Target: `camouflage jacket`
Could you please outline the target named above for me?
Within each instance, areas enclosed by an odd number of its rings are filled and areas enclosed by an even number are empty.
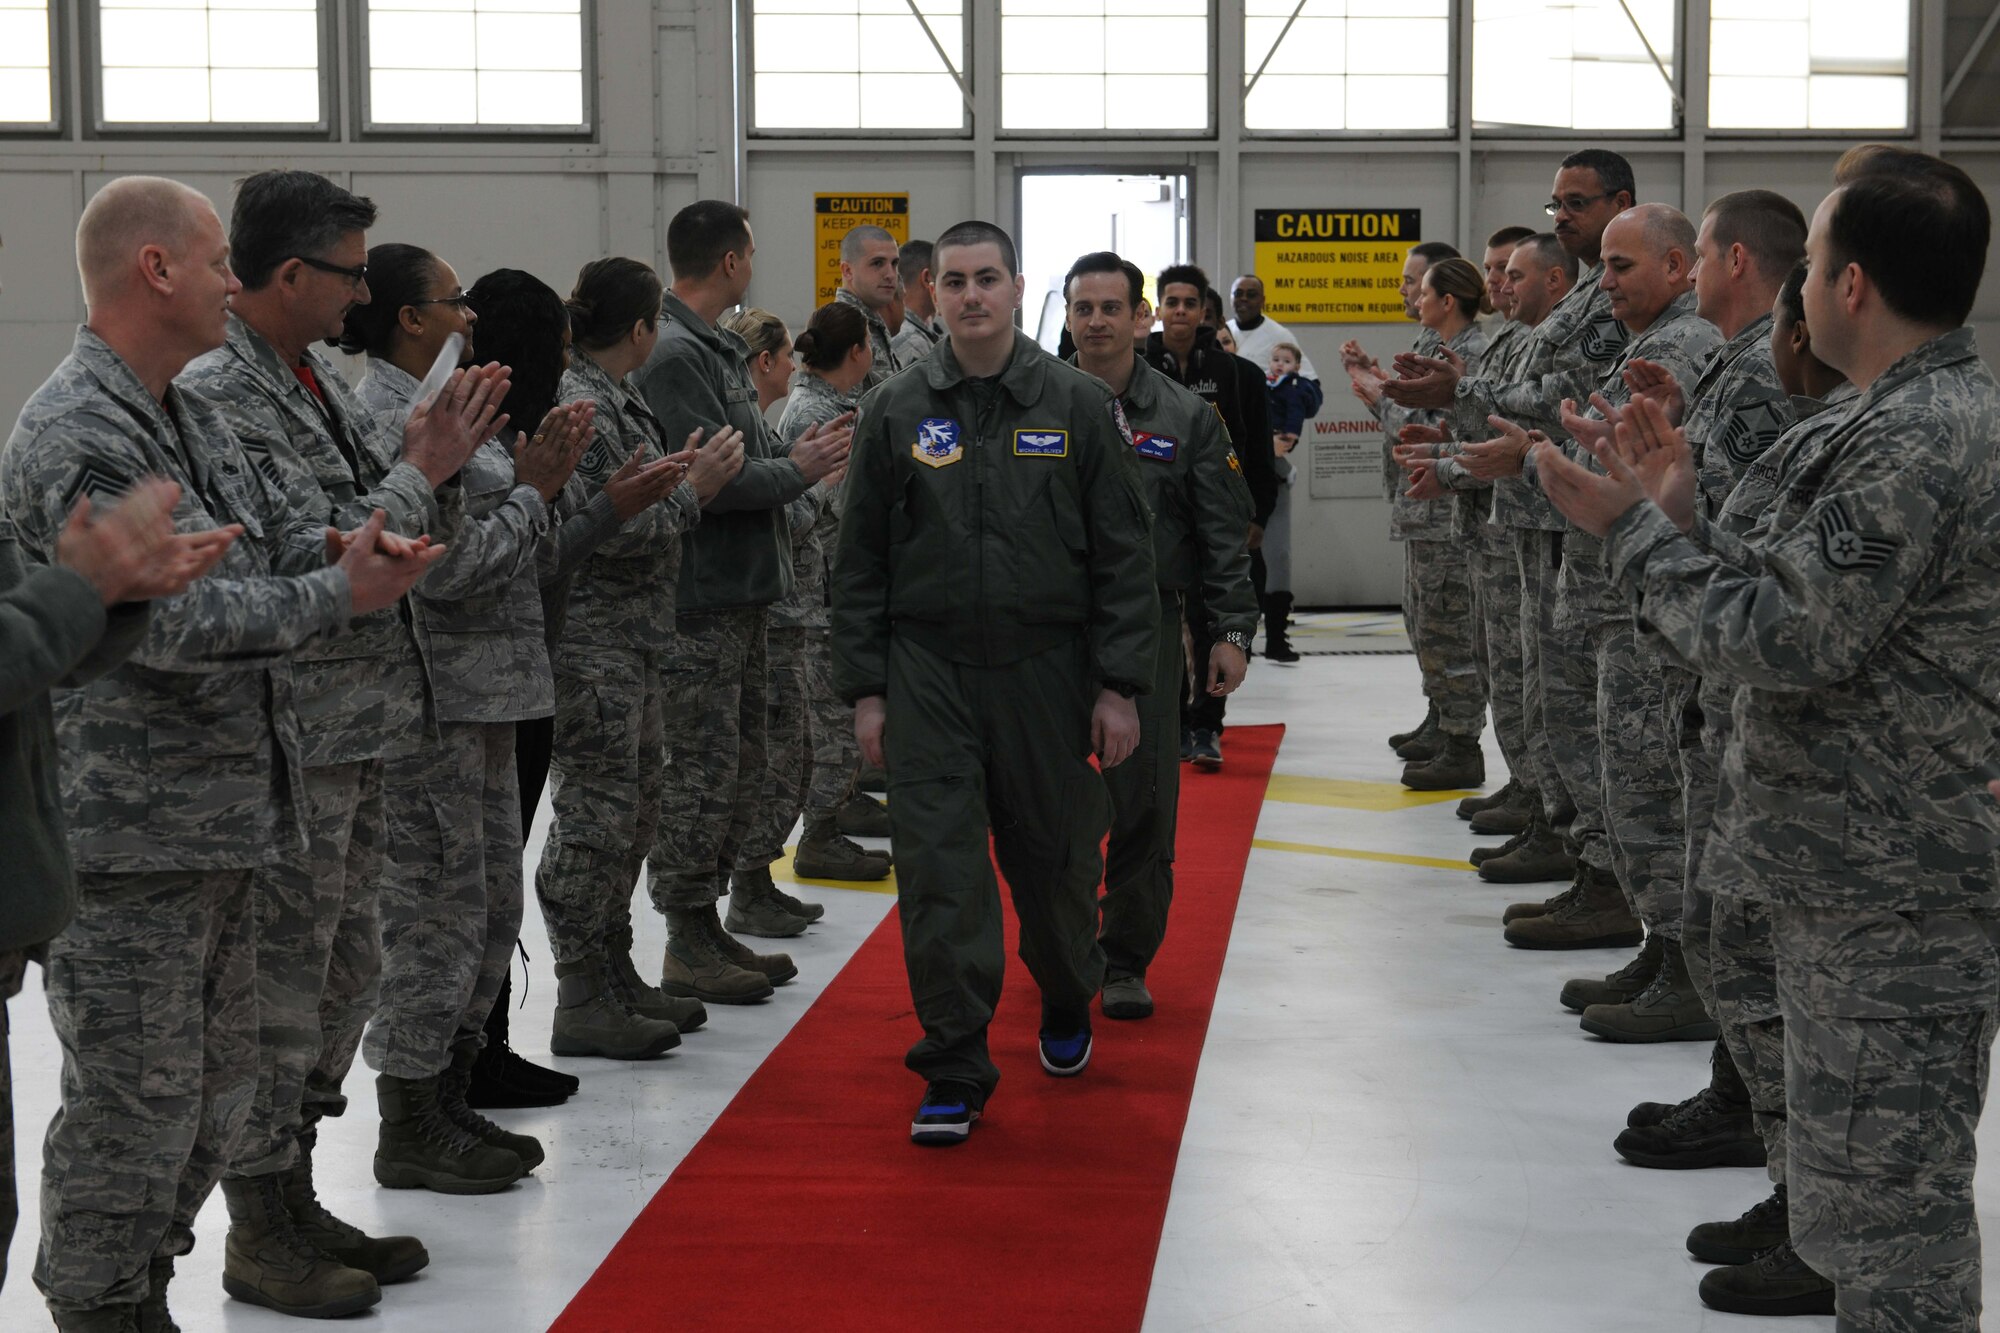
[[[2000,386],[1980,358],[1971,329],[1959,329],[1923,344],[1889,368],[1781,475],[1760,536],[1747,542],[1700,517],[1685,536],[1653,505],[1638,505],[1613,526],[1610,567],[1644,623],[1689,669],[1738,688],[1710,849],[1716,870],[1755,900],[1850,909],[1928,911],[1994,906],[2000,878],[2000,809],[1983,788],[2000,752],[2000,654],[1993,650],[2000,619]]]
[[[791,549],[784,508],[809,487],[799,468],[783,456],[761,412],[746,361],[748,347],[739,336],[708,323],[669,291],[662,302],[666,325],[652,356],[634,380],[660,424],[664,439],[679,447],[693,430],[712,432],[729,425],[743,431],[746,458],[741,470],[705,507],[702,523],[683,534],[682,568],[677,595],[677,614],[771,605],[787,595],[791,576]]]
[[[612,530],[583,558],[569,586],[562,636],[577,643],[655,651],[666,649],[673,635],[682,555],[681,535],[699,524],[702,509],[693,488],[684,482],[670,495],[620,527],[612,515]],[[637,451],[653,462],[667,455],[658,420],[642,399],[578,348],[560,384],[559,402],[595,401],[595,438],[557,504],[563,516],[556,543],[560,546],[577,516],[594,503],[610,509],[602,486]]]
[[[853,307],[862,314],[867,323],[873,358],[871,369],[859,387],[856,398],[893,376],[899,368],[892,341],[885,321],[880,314],[870,309],[853,293],[843,287],[836,289],[835,302]]]
[[[1715,516],[1747,467],[1772,446],[1796,419],[1791,401],[1777,375],[1771,356],[1772,315],[1765,313],[1726,342],[1692,385],[1683,382],[1685,408],[1683,431],[1690,444],[1698,471],[1698,495],[1706,513]]]
[[[386,434],[376,427],[375,417],[326,358],[311,350],[304,355],[325,400],[316,400],[267,340],[232,313],[225,344],[190,363],[176,383],[206,401],[229,425],[243,450],[293,507],[329,526],[351,531],[381,507],[388,530],[411,536],[440,531],[440,509],[422,471],[400,459],[400,429]],[[309,768],[366,759],[409,748],[422,712],[422,681],[406,607],[399,605],[359,618],[344,637],[307,646],[293,658],[294,698]]]
[[[1435,410],[1402,408],[1386,398],[1382,399],[1384,432],[1384,490],[1391,503],[1391,535],[1394,540],[1449,540],[1453,537],[1458,501],[1414,500],[1407,496],[1408,476],[1396,462],[1392,451],[1399,440],[1400,427],[1404,422],[1446,426],[1446,414]],[[1465,361],[1469,372],[1476,372],[1482,364],[1490,333],[1475,320],[1447,343],[1441,343],[1433,331],[1424,329],[1431,349],[1447,346]],[[1437,355],[1436,350],[1425,350],[1426,338],[1420,336],[1416,350],[1422,355]]]
[[[821,481],[791,503],[787,511],[793,545],[793,591],[772,608],[770,622],[773,628],[829,628],[828,577],[831,555],[837,545],[841,494]],[[776,430],[784,451],[812,426],[825,424],[853,410],[864,388],[843,396],[817,375],[802,371],[795,374]]]
[[[1459,380],[1453,412],[1469,439],[1477,429],[1488,429],[1486,417],[1497,414],[1530,429],[1541,429],[1552,437],[1561,438],[1560,412],[1563,399],[1574,399],[1581,405],[1602,386],[1608,370],[1619,362],[1630,334],[1612,315],[1608,295],[1599,287],[1604,268],[1600,262],[1581,273],[1576,283],[1533,332],[1516,379],[1507,382],[1490,375],[1469,375]]]
[[[1218,417],[1205,401],[1149,365],[1143,357],[1138,357],[1121,401],[1133,436],[1133,454],[1151,513],[1156,577],[1160,589],[1180,593],[1200,587],[1210,623],[1195,628],[1213,634],[1254,631],[1259,611],[1251,582],[1247,534],[1253,503],[1238,460]]]
[[[1464,442],[1492,439],[1490,423],[1465,421],[1465,414],[1454,411],[1446,413],[1441,424],[1447,436],[1436,471],[1440,486],[1461,493],[1454,513],[1454,537],[1470,537],[1477,525],[1488,522],[1505,524],[1498,515],[1500,491],[1526,489],[1529,495],[1539,495],[1517,478],[1488,480],[1475,477],[1450,455]],[[1504,380],[1514,377],[1526,356],[1531,328],[1509,318],[1488,325],[1489,339],[1476,372]]]
[[[494,438],[476,449],[460,474],[464,519],[445,536],[449,551],[420,581],[410,598],[435,719],[441,722],[505,722],[545,716],[553,711],[553,681],[544,631],[538,558],[551,526],[551,510],[534,488],[516,482],[512,439]]]
[[[1014,352],[1001,375],[984,382],[966,376],[948,340],[918,367],[866,395],[860,409],[833,578],[833,645],[837,692],[848,701],[885,692],[891,637],[902,636],[951,661],[998,667],[1082,638],[1089,643],[1100,680],[1143,692],[1151,684],[1159,603],[1148,514],[1122,418],[1106,385],[1047,355],[1032,339],[1016,331]]]
[[[1699,317],[1695,293],[1684,292],[1646,330],[1629,341],[1594,390],[1616,407],[1631,399],[1622,374],[1631,360],[1644,359],[1660,364],[1684,384],[1695,383],[1704,367],[1723,343],[1720,333],[1713,324]],[[1566,532],[1558,581],[1564,628],[1586,629],[1628,619],[1631,611],[1623,595],[1610,585],[1605,570],[1602,541],[1574,527]],[[1566,451],[1593,469],[1601,470],[1594,457],[1566,437]]]
[[[946,336],[941,322],[925,320],[906,309],[903,325],[891,340],[891,348],[899,369],[915,364],[923,359]]]
[[[88,685],[56,697],[63,802],[78,870],[103,873],[250,868],[305,854],[302,826],[290,804],[304,783],[288,656],[304,643],[344,632],[352,608],[347,577],[327,564],[323,524],[293,508],[240,447],[225,421],[203,400],[172,385],[158,402],[122,358],[86,327],[77,336],[74,349],[26,404],[0,456],[0,501],[29,562],[50,564],[57,537],[79,495],[109,502],[146,474],[162,475],[183,487],[174,523],[184,533],[238,523],[245,527],[215,570],[179,597],[154,603],[146,632],[128,661]]]

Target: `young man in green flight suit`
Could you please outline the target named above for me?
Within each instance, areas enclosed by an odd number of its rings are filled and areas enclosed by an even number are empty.
[[[911,1128],[915,1143],[962,1143],[1000,1078],[985,1038],[1004,970],[1002,923],[988,840],[1006,875],[1021,923],[1020,954],[1042,993],[1040,1063],[1053,1076],[1080,1074],[1091,1054],[1090,1003],[1105,978],[1094,902],[1111,807],[1092,753],[1110,770],[1133,753],[1140,731],[1135,699],[1153,678],[1157,599],[1150,526],[1121,414],[1107,386],[1053,359],[1013,326],[1023,289],[1012,239],[991,223],[962,222],[935,242],[938,306],[949,335],[917,371],[875,389],[860,403],[832,592],[836,690],[856,705],[855,731],[868,763],[887,764],[906,966],[923,1035],[905,1060],[929,1085]]]
[[[1250,637],[1259,617],[1246,540],[1254,502],[1219,416],[1207,402],[1137,356],[1129,333],[1144,284],[1141,270],[1110,251],[1080,256],[1065,278],[1066,317],[1079,367],[1113,389],[1133,435],[1133,454],[1151,510],[1158,589],[1158,633],[1151,689],[1141,704],[1141,739],[1131,761],[1104,775],[1114,808],[1099,936],[1108,964],[1101,1009],[1108,1019],[1143,1019],[1155,1008],[1144,977],[1164,938],[1173,888],[1173,864],[1180,768],[1176,743],[1186,666],[1181,637],[1184,597],[1196,588],[1208,621],[1192,626],[1195,644],[1211,644],[1200,688],[1213,699],[1232,693],[1245,678]]]

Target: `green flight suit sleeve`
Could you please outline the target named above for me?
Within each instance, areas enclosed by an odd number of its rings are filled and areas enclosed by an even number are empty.
[[[660,424],[665,446],[671,452],[681,449],[691,431],[702,430],[704,440],[731,422],[725,403],[695,357],[671,346],[658,360],[640,372],[637,385]],[[757,422],[758,439],[746,434],[744,467],[705,506],[710,513],[777,509],[797,498],[809,485],[799,467],[784,457],[774,457],[766,426]]]
[[[1194,523],[1202,554],[1201,577],[1212,633],[1254,633],[1258,615],[1247,543],[1247,526],[1252,513],[1252,499],[1238,460],[1213,413],[1199,412],[1191,439],[1194,454],[1189,476]]]
[[[843,491],[837,551],[831,575],[831,640],[836,694],[848,704],[867,696],[887,694],[890,636],[890,537],[896,487],[893,458],[880,394],[871,394],[860,410]]]
[[[1159,596],[1149,512],[1140,487],[1130,445],[1119,422],[1115,401],[1105,391],[1094,412],[1085,412],[1080,431],[1080,477],[1089,550],[1087,560],[1092,591],[1089,638],[1101,680],[1143,693],[1149,691],[1154,672],[1154,651],[1159,615]],[[853,511],[851,499],[843,523],[843,544]]]

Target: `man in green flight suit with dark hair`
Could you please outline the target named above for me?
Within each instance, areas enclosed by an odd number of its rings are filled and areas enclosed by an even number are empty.
[[[1105,382],[1115,392],[1133,435],[1133,452],[1152,514],[1158,595],[1158,632],[1152,688],[1141,705],[1141,738],[1132,760],[1104,777],[1114,804],[1100,936],[1108,964],[1101,1009],[1108,1019],[1143,1019],[1154,1012],[1145,974],[1164,937],[1171,898],[1179,778],[1178,733],[1186,670],[1181,635],[1184,599],[1207,618],[1191,627],[1195,644],[1211,644],[1199,689],[1217,700],[1234,691],[1244,679],[1251,633],[1259,617],[1246,540],[1254,503],[1227,434],[1210,404],[1137,356],[1130,333],[1144,283],[1142,271],[1110,251],[1080,256],[1065,278],[1066,317],[1079,368]]]
[[[915,1143],[962,1143],[999,1079],[985,1039],[1004,970],[1002,923],[988,840],[1008,880],[1021,925],[1020,954],[1042,993],[1041,1064],[1053,1076],[1080,1074],[1091,1056],[1090,1002],[1104,980],[1105,960],[1096,938],[1096,894],[1111,806],[1091,752],[1110,770],[1133,753],[1140,731],[1135,699],[1152,681],[1158,604],[1150,527],[1121,413],[1107,386],[1050,357],[1013,326],[1023,289],[1012,239],[992,224],[967,221],[944,232],[933,249],[939,310],[949,335],[918,369],[872,391],[860,404],[832,590],[836,690],[856,706],[856,733],[868,763],[887,765],[905,961],[923,1036],[905,1060],[929,1084],[911,1128]]]

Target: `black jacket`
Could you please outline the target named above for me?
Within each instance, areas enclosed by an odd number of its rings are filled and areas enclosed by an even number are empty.
[[[1242,466],[1253,504],[1252,522],[1261,527],[1267,524],[1277,502],[1279,489],[1267,409],[1264,372],[1245,359],[1231,355],[1217,345],[1212,328],[1197,329],[1194,347],[1185,367],[1166,347],[1163,332],[1149,334],[1144,356],[1150,365],[1212,404],[1222,417]]]

